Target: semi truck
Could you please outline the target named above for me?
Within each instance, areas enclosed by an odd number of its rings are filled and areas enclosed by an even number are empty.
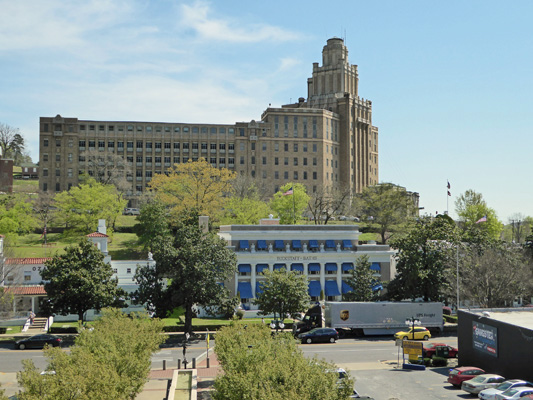
[[[436,333],[443,332],[443,304],[435,302],[321,302],[308,310],[301,321],[294,326],[296,335],[317,327],[329,327],[337,329],[341,337],[349,331],[357,336],[368,335],[393,335],[397,332],[409,329],[414,322]]]

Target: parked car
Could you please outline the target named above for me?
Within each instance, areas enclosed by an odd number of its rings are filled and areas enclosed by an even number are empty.
[[[331,328],[315,328],[309,331],[298,335],[298,337],[302,343],[306,343],[309,344],[315,342],[327,342],[334,343],[339,337],[338,333],[335,329]]]
[[[457,387],[461,386],[463,381],[466,381],[472,379],[477,376],[485,373],[485,370],[475,367],[458,367],[450,370],[448,378],[448,382]]]
[[[496,395],[496,400],[512,400],[519,399],[526,396],[533,395],[533,388],[531,387],[514,387]]]
[[[40,334],[31,337],[22,339],[15,342],[15,348],[22,350],[29,348],[43,348],[47,344],[54,347],[60,346],[62,342],[62,339],[58,337],[53,335],[44,334]]]
[[[126,208],[123,213],[125,215],[140,215],[140,210],[137,208]]]
[[[533,383],[526,381],[518,379],[512,379],[508,380],[493,388],[482,390],[478,395],[479,398],[483,400],[496,400],[496,395],[514,387],[533,387]]]
[[[469,393],[474,394],[479,394],[482,390],[490,388],[495,387],[504,382],[505,378],[502,376],[493,374],[481,374],[469,380],[462,382],[461,389]]]
[[[448,358],[456,358],[458,354],[458,349],[454,347],[447,345],[443,343],[432,343],[434,342],[426,344],[423,346],[423,351],[424,357],[428,358],[432,358],[435,354],[437,349],[437,347],[446,347],[447,349],[448,354]]]
[[[427,340],[431,338],[431,334],[429,330],[427,328],[423,327],[415,327],[414,330],[414,336],[413,333],[413,328],[411,328],[407,331],[403,331],[395,333],[394,337],[396,338],[394,339],[411,340]]]

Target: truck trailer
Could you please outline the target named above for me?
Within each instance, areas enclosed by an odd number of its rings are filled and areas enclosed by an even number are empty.
[[[314,306],[309,309],[302,320],[296,325],[295,334],[303,333],[316,327],[329,327],[337,329],[340,336],[349,331],[359,336],[364,335],[393,335],[397,332],[410,328],[405,322],[414,320],[419,321],[419,325],[423,326],[434,332],[439,333],[443,331],[443,304],[436,302],[325,302]]]

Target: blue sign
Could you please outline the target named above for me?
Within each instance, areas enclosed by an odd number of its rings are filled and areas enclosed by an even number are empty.
[[[497,328],[478,322],[472,320],[473,334],[473,348],[477,350],[495,357],[497,357]]]

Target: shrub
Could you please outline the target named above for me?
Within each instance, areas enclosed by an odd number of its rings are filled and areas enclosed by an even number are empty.
[[[7,328],[5,327],[0,327],[0,334],[5,334],[7,332]]]
[[[457,323],[458,317],[453,315],[443,315],[444,321],[450,323]]]
[[[432,362],[431,358],[424,358],[423,360],[423,364],[427,367],[431,366],[431,362]]]
[[[49,333],[56,334],[74,333],[78,333],[78,328],[76,327],[53,327],[53,326],[49,329]]]
[[[244,318],[245,313],[244,311],[239,309],[235,314],[236,318],[240,320]]]
[[[445,358],[439,357],[434,356],[432,359],[432,365],[435,367],[443,367],[447,366],[448,362],[449,361]]]

